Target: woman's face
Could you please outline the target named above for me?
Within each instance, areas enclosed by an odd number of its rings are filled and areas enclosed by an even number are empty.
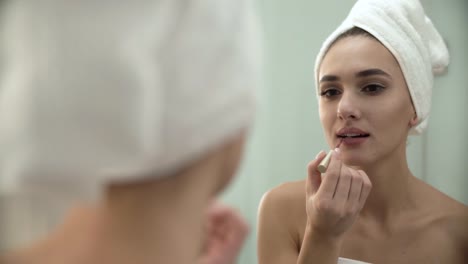
[[[416,116],[404,78],[398,63],[391,53],[379,42],[371,37],[363,36],[350,36],[340,40],[331,47],[325,56],[319,70],[319,112],[324,131],[329,145],[334,147],[341,141],[343,141],[340,147],[342,160],[349,166],[364,167],[380,160],[400,155],[404,156],[409,128],[416,124]]]

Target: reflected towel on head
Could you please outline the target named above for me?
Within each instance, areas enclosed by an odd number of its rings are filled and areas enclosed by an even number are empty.
[[[444,41],[431,21],[425,14],[423,7],[418,0],[358,0],[347,17],[342,23],[324,42],[317,57],[315,67],[315,77],[317,82],[319,67],[327,51],[337,38],[344,33],[354,27],[360,28],[368,32],[381,42],[394,56],[398,62],[405,78],[419,122],[410,132],[414,134],[420,134],[426,129],[430,112],[432,91],[434,75],[444,73],[449,63],[449,53]]]
[[[107,182],[131,182],[170,175],[203,154],[249,127],[254,115],[254,89],[257,79],[257,51],[255,20],[248,0],[175,1],[171,0],[139,1],[134,2],[80,1],[12,1],[5,10],[3,38],[4,67],[0,85],[0,190],[8,192],[59,192],[84,196],[97,194]]]

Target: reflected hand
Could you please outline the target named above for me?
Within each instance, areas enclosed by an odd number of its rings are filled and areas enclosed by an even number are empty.
[[[200,264],[231,264],[235,263],[244,241],[248,234],[249,230],[247,223],[235,210],[219,203],[215,202],[208,208],[204,248],[197,263]]]

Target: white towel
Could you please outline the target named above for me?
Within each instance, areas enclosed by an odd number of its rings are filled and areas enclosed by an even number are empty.
[[[411,134],[421,134],[427,126],[429,116],[434,75],[444,73],[449,63],[449,53],[443,40],[431,21],[425,14],[423,7],[418,0],[358,0],[347,17],[342,23],[324,42],[316,60],[315,71],[316,84],[317,83],[318,71],[321,61],[332,43],[342,34],[353,27],[358,27],[368,32],[381,42],[396,58],[404,75],[418,118],[419,123],[411,129]]]
[[[338,260],[337,264],[371,264],[367,262],[357,261],[359,260],[357,260],[345,258],[341,258],[341,256]]]
[[[11,193],[20,192],[71,194],[78,199],[98,195],[105,184],[111,182],[133,182],[150,177],[157,178],[170,174],[249,126],[254,116],[255,98],[253,89],[257,84],[258,56],[255,20],[248,0],[175,1],[171,0],[101,1],[79,1],[46,0],[42,1],[12,1],[5,10],[2,53],[5,54],[0,86],[0,191]]]

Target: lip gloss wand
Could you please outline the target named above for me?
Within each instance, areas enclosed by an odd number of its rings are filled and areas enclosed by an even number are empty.
[[[332,155],[333,150],[330,150],[328,153],[318,166],[318,168],[317,168],[320,173],[325,173],[329,165],[330,160]],[[339,148],[343,141],[342,139],[337,145],[335,149]]]

